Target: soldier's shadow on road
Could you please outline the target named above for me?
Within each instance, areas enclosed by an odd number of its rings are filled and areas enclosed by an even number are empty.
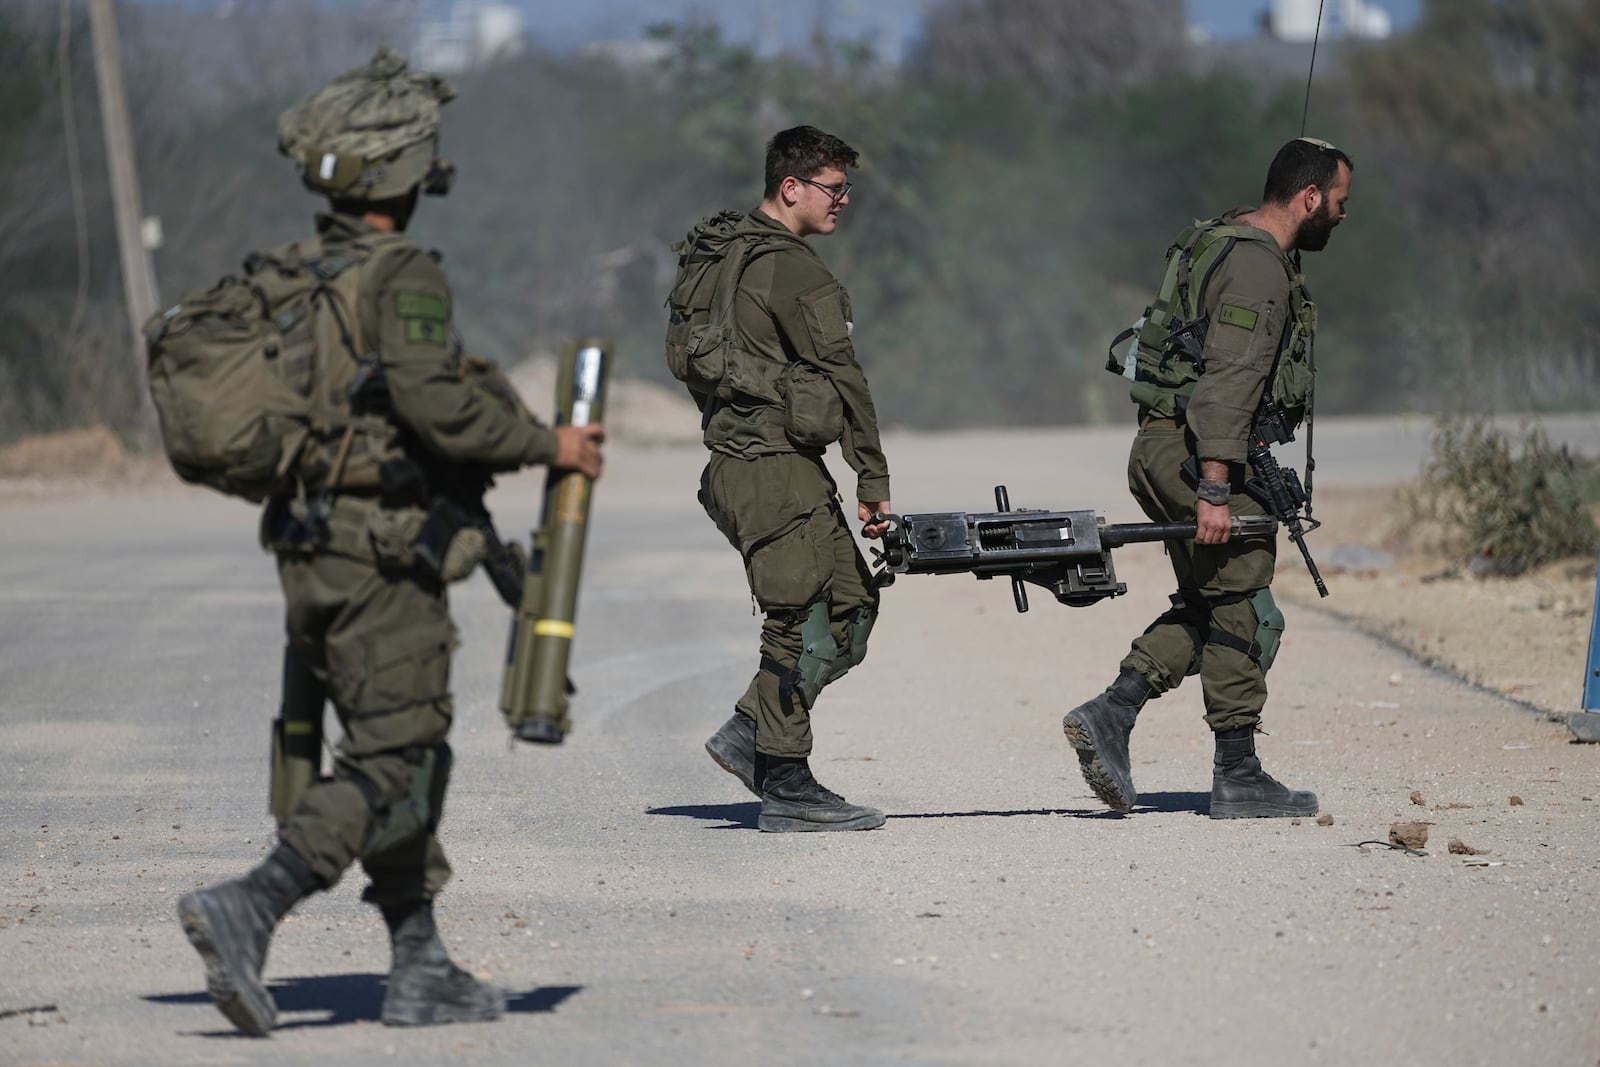
[[[327,1027],[379,1021],[385,992],[386,974],[367,973],[293,978],[268,982],[268,988],[280,1013],[277,1030]],[[582,990],[582,986],[546,986],[520,992],[508,992],[507,1014],[553,1012],[561,1003]],[[205,992],[146,996],[142,998],[152,1003],[186,1005],[211,1003]],[[211,1037],[243,1037],[239,1032],[231,1029],[192,1032],[192,1036]],[[312,1018],[284,1018],[297,1013],[316,1013]]]
[[[1050,815],[1057,815],[1083,819],[1123,819],[1126,815],[1103,807],[1078,809],[1070,808],[1049,809],[981,810],[950,812],[927,812],[890,814],[890,820],[915,819],[980,818]],[[1132,815],[1144,812],[1209,814],[1210,792],[1156,792],[1140,794]]]
[[[758,802],[730,804],[669,806],[647,809],[647,814],[687,817],[719,824],[712,829],[756,829],[760,808]],[[1020,816],[1056,815],[1084,819],[1122,819],[1126,815],[1100,807],[1080,809],[1071,808],[890,813],[889,820],[977,818],[996,818]],[[1210,792],[1154,792],[1141,794],[1133,814],[1144,812],[1209,814]]]
[[[743,803],[703,805],[686,805],[662,807],[647,809],[646,814],[687,817],[721,824],[708,828],[717,829],[757,829],[760,804],[754,801]]]

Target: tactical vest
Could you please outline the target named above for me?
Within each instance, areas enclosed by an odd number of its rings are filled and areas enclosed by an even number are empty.
[[[1129,379],[1131,399],[1159,415],[1176,419],[1184,410],[1204,369],[1203,350],[1209,323],[1204,310],[1205,293],[1213,273],[1238,241],[1256,241],[1268,245],[1277,256],[1280,250],[1268,235],[1257,228],[1214,219],[1196,222],[1183,232],[1169,249],[1165,271],[1156,297],[1141,319],[1113,340],[1106,369]],[[1264,391],[1281,405],[1289,417],[1291,429],[1301,422],[1309,408],[1314,376],[1313,342],[1318,314],[1301,275],[1285,264],[1291,291],[1289,314]],[[1131,339],[1133,343],[1119,359],[1116,347]]]

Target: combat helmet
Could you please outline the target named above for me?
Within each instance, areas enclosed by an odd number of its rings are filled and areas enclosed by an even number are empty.
[[[297,163],[305,186],[315,192],[341,200],[380,201],[401,196],[420,184],[423,192],[440,196],[449,190],[454,174],[453,166],[438,156],[439,108],[457,95],[453,86],[439,75],[408,71],[406,57],[383,45],[366,64],[345,73],[281,114],[278,121],[279,151]]]

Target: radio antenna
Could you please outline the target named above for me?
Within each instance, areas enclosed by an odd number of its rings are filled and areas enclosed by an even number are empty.
[[[1320,28],[1322,20],[1325,0],[1319,0],[1318,15],[1313,40],[1313,44],[1307,78],[1307,82],[1302,115],[1302,124],[1299,136],[1305,137],[1311,90],[1317,47],[1320,36]]]

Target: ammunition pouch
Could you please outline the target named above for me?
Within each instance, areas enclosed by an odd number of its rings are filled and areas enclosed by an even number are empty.
[[[786,366],[779,380],[779,388],[783,396],[784,433],[795,445],[806,448],[824,448],[841,438],[844,431],[844,413],[842,399],[829,374],[797,359]]]
[[[380,570],[396,572],[410,571],[419,563],[417,545],[429,516],[421,508],[397,508],[373,507],[367,512],[366,533],[375,562]]]
[[[283,496],[274,496],[269,498],[263,510],[259,528],[259,542],[264,550],[274,552],[309,553],[325,546],[329,538],[329,532],[325,522],[316,522],[306,501]]]
[[[462,580],[469,576],[484,558],[487,551],[487,539],[483,529],[463,509],[447,498],[439,497],[431,504],[412,547],[417,563],[446,583]]]

